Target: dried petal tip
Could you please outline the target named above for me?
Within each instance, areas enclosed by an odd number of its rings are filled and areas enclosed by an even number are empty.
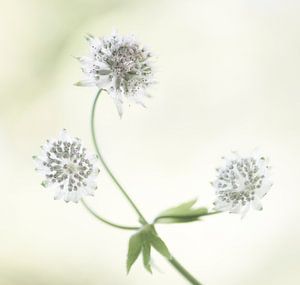
[[[85,86],[82,81],[79,81],[73,84],[75,86]]]
[[[43,187],[54,186],[57,190],[54,198],[55,200],[63,198],[67,202],[72,201],[77,203],[84,195],[93,195],[96,188],[96,184],[95,180],[99,172],[99,170],[95,164],[97,160],[94,155],[92,155],[86,151],[78,138],[74,138],[69,135],[65,129],[63,129],[58,138],[46,142],[39,157],[34,156],[34,159],[37,166],[36,170],[46,179],[41,184]]]
[[[86,79],[75,84],[77,86],[94,86],[107,91],[114,100],[120,116],[122,115],[122,106],[124,97],[131,99],[138,104],[142,104],[142,99],[149,96],[145,93],[147,88],[154,83],[153,78],[153,69],[151,61],[151,54],[136,41],[134,37],[129,37],[121,36],[114,32],[111,36],[100,38],[88,34],[86,38],[90,47],[90,55],[79,58],[82,68],[82,70],[86,77]]]
[[[233,152],[231,158],[225,158],[225,165],[217,170],[218,174],[216,180],[211,184],[214,186],[217,198],[214,204],[217,211],[228,211],[232,213],[241,213],[242,217],[246,214],[250,207],[250,205],[257,210],[262,210],[262,206],[259,200],[264,197],[271,187],[272,183],[270,180],[270,168],[267,159],[264,157],[256,154],[246,157],[241,157],[237,152]]]

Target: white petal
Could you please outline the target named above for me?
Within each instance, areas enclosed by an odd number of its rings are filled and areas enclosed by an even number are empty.
[[[43,166],[44,160],[39,157],[35,156],[33,156],[33,158],[35,165],[39,168],[43,168],[44,164]]]
[[[239,204],[237,204],[237,205],[233,207],[230,211],[232,213],[239,213],[241,209],[241,205]]]
[[[232,208],[230,203],[225,202],[220,200],[216,200],[218,201],[215,201],[215,210],[220,211],[227,211],[231,209]]]
[[[83,56],[81,57],[74,57],[82,64],[90,64],[94,61],[92,57],[87,56]]]
[[[95,190],[96,188],[97,190],[97,183],[92,179],[90,179],[86,181],[87,185],[86,189],[87,188],[91,188]]]
[[[50,169],[44,166],[40,166],[42,167],[36,167],[35,170],[36,171],[40,174],[44,176],[45,176],[51,173]],[[48,180],[47,178],[46,180]]]
[[[113,99],[115,104],[119,115],[120,117],[121,118],[123,114],[123,105],[122,101],[118,100],[120,99],[114,98]]]
[[[97,177],[100,172],[100,170],[96,167],[95,166],[92,170],[92,173],[90,174],[90,178],[93,179]]]
[[[86,158],[93,164],[98,161],[98,156],[95,154],[87,153]]]
[[[254,199],[251,204],[252,204],[252,206],[254,209],[259,210],[259,211],[263,209],[262,205],[258,198],[257,197],[255,198]]]
[[[93,196],[94,196],[95,192],[95,189],[91,188],[86,188],[86,195]]]
[[[270,189],[272,185],[272,183],[271,182],[267,183],[269,184],[263,185],[258,189],[255,191],[257,196],[260,198],[263,198],[267,193]]]
[[[128,96],[128,99],[133,101],[137,104],[142,106],[142,107],[146,108],[146,107],[142,100],[143,100],[145,96],[143,93],[139,93],[137,94],[136,94],[132,96]]]
[[[250,208],[250,204],[248,203],[244,208],[241,213],[241,219],[243,219],[246,215]]]
[[[105,70],[111,70],[110,66],[106,63],[101,61],[102,62],[93,63],[97,65],[95,66],[98,66],[100,69]]]
[[[71,191],[70,194],[71,192],[70,197],[70,201],[75,202],[79,202],[77,201],[76,201],[77,195],[77,191]]]
[[[68,134],[66,129],[62,129],[62,130],[59,135],[58,138],[59,140],[64,141],[70,141],[71,139],[69,135]]]
[[[64,199],[65,202],[70,202],[71,200],[72,193],[71,195],[72,192],[71,191],[67,191],[65,194]]]
[[[77,190],[76,200],[75,203],[76,203],[82,198],[83,194],[82,190],[80,189],[81,190]]]
[[[60,189],[58,189],[55,194],[54,196],[54,200],[58,200],[62,198],[64,196],[65,192],[64,190]]]
[[[95,82],[96,86],[100,89],[104,89],[108,90],[111,86],[112,84],[110,79],[109,76],[105,75],[103,75]]]
[[[87,80],[82,80],[78,82],[77,81],[74,85],[78,86],[89,87],[94,86],[96,85],[95,80],[91,79],[85,79]]]
[[[88,40],[92,53],[93,52],[97,51],[97,50],[102,47],[100,46],[102,45],[101,40],[97,37],[91,36],[93,35],[87,35],[86,39]]]

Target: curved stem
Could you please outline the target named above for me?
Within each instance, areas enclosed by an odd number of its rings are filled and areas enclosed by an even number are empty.
[[[92,105],[91,122],[91,129],[92,137],[95,149],[96,149],[97,153],[102,164],[109,175],[118,188],[122,193],[134,209],[138,215],[142,224],[147,224],[147,222],[135,204],[132,200],[128,195],[125,190],[122,186],[117,180],[108,166],[105,161],[101,153],[99,146],[98,147],[95,131],[95,122],[94,124],[95,118],[95,110],[98,99],[101,93],[102,89],[99,89],[94,100],[93,107]]]
[[[137,230],[140,228],[138,227],[126,226],[113,223],[100,216],[93,210],[92,210],[84,200],[85,199],[81,199],[81,201],[84,207],[96,218],[106,224],[116,228],[127,230]]]
[[[196,285],[202,285],[199,281],[186,270],[173,256],[172,257],[169,261],[179,273],[185,277],[191,284]]]
[[[147,225],[148,223],[133,201],[128,195],[125,190],[117,180],[109,168],[104,159],[100,151],[97,141],[95,131],[95,125],[94,121],[95,117],[95,110],[97,102],[102,90],[100,89],[97,93],[93,103],[91,117],[91,130],[93,142],[95,148],[102,164],[109,175],[118,188],[125,197],[136,212],[140,219],[140,221],[143,225]],[[201,285],[201,283],[194,278],[173,256],[172,258],[168,260],[180,274],[184,277],[193,285]],[[106,223],[112,226],[116,226],[119,228],[124,229],[123,226],[116,225],[109,222],[100,217],[88,207],[86,207],[90,212],[92,214],[97,218]],[[131,227],[126,227],[126,229],[134,229]],[[86,205],[83,200],[84,205]]]

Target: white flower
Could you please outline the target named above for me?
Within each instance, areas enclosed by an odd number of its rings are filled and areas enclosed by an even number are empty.
[[[42,183],[43,187],[53,186],[57,188],[57,189],[54,199],[59,199],[63,198],[67,202],[72,201],[77,203],[83,196],[88,195],[94,196],[94,192],[97,188],[95,180],[100,170],[95,166],[95,162],[97,162],[97,156],[88,154],[78,138],[73,138],[67,134],[66,130],[63,130],[57,139],[48,140],[46,144],[40,147],[42,150],[40,156],[34,156],[33,158],[36,164],[36,170],[43,175],[45,179]]]
[[[262,210],[262,206],[260,202],[260,199],[265,196],[273,184],[270,180],[270,169],[267,158],[256,153],[247,157],[241,157],[238,153],[233,152],[231,158],[224,158],[225,162],[225,165],[217,170],[218,174],[216,179],[212,184],[216,190],[216,194],[217,198],[214,204],[217,211],[228,211],[232,213],[241,213],[243,218],[251,206],[257,210]]]
[[[83,86],[96,86],[100,89],[106,90],[114,100],[120,116],[122,115],[122,106],[124,97],[131,99],[137,103],[143,105],[142,101],[143,97],[148,96],[146,93],[146,88],[153,83],[153,68],[151,62],[151,53],[139,44],[133,36],[121,36],[114,32],[111,36],[100,38],[88,35],[87,40],[90,47],[90,52],[88,56],[78,58],[82,66],[82,70],[86,77],[86,79],[77,83],[76,85]]]

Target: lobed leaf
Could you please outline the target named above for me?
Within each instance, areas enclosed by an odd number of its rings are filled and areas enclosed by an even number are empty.
[[[143,246],[142,247],[143,257],[143,261],[144,267],[148,270],[151,274],[152,272],[150,261],[151,257],[151,246],[148,242],[144,242]]]
[[[182,223],[191,222],[199,220],[199,217],[206,215],[208,212],[207,208],[201,207],[203,208],[193,208],[193,207],[197,201],[197,199],[193,199],[193,200],[183,203],[175,207],[166,210],[160,213],[158,217],[156,217],[155,222],[158,223]]]
[[[153,247],[162,255],[168,259],[171,259],[171,255],[166,245],[163,241],[155,232],[151,232],[150,237],[150,242]]]
[[[163,241],[157,234],[155,229],[153,225],[146,224],[140,231],[139,230],[136,234],[132,235],[129,241],[128,251],[127,258],[127,273],[129,273],[130,269],[137,259],[142,251],[143,259],[143,263],[145,268],[152,274],[151,263],[150,264],[151,257],[151,247],[155,248],[159,253],[168,259],[171,259],[171,255],[166,245]]]
[[[142,249],[143,241],[142,236],[140,232],[138,232],[131,237],[129,241],[128,251],[127,258],[127,272],[128,274],[132,266],[137,259],[140,254]]]
[[[168,216],[169,215],[178,215],[184,213],[185,213],[194,206],[194,205],[197,201],[197,199],[194,199],[187,202],[183,203],[179,205],[168,209],[160,213],[160,215]]]

